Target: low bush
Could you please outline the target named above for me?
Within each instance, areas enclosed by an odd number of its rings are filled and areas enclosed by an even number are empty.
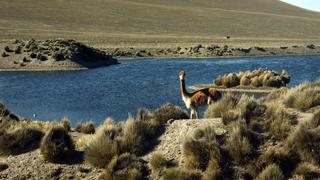
[[[194,133],[192,137],[188,138],[183,144],[183,156],[185,160],[186,167],[196,169],[206,170],[209,162],[210,160],[214,160],[218,162],[219,164],[220,160],[220,150],[218,144],[216,140],[216,135],[213,127],[204,127],[197,129]]]
[[[306,84],[303,86],[297,86],[296,88],[289,90],[286,97],[284,98],[283,103],[288,107],[297,109],[303,111],[307,111],[312,108],[318,106],[320,106],[320,87],[314,87],[310,84]]]
[[[219,101],[215,102],[210,105],[209,106],[205,112],[205,118],[212,118],[221,117],[223,113],[227,112],[229,110],[233,109],[235,106],[236,105],[235,100],[232,96],[232,95],[228,93],[223,96],[222,97]]]
[[[179,180],[200,180],[202,176],[201,172],[202,171],[193,169],[177,168],[167,168],[169,169],[164,169],[163,174],[161,178],[161,180],[170,180],[174,179]]]
[[[66,130],[62,127],[54,127],[47,132],[43,138],[40,147],[41,153],[44,159],[50,162],[65,162],[67,161],[69,156],[74,152],[74,145],[72,140],[70,136]]]
[[[301,162],[303,163],[300,163],[294,171],[294,174],[298,175],[303,177],[303,179],[308,180],[315,179],[316,177],[318,178],[320,177],[319,166],[316,166],[310,163],[306,162]]]
[[[88,145],[85,149],[85,161],[90,164],[96,167],[104,168],[111,160],[112,158],[120,153],[119,146],[119,142],[117,139],[113,139],[109,136],[103,133],[98,133],[100,134],[96,134],[88,144]]]
[[[0,132],[0,154],[5,155],[14,154],[12,155],[24,153],[30,151],[39,147],[39,144],[44,134],[40,129],[34,127],[28,126],[21,127],[16,129],[10,132],[8,132],[4,130]]]
[[[183,119],[188,119],[190,118],[187,112],[183,110],[178,106],[176,106],[172,104],[168,103],[153,111],[153,118],[157,121],[161,123],[159,124],[163,124],[165,123],[169,120],[172,119],[176,120]]]
[[[259,176],[255,179],[260,180],[283,180],[284,178],[284,176],[281,170],[277,165],[273,164],[272,164],[268,166],[258,175]]]
[[[158,153],[154,153],[150,158],[149,163],[152,170],[153,171],[157,171],[163,168],[166,168],[168,166],[168,162],[162,154]]]
[[[71,124],[70,120],[66,117],[65,117],[61,120],[60,125],[61,123],[62,127],[64,127],[66,131],[70,132],[71,130]]]
[[[297,152],[299,155],[302,161],[311,163],[316,164],[320,163],[320,128],[318,127],[316,128],[308,127],[309,124],[303,124],[303,123],[299,125],[295,129],[288,137],[285,142],[285,147],[289,150],[293,152]]]
[[[225,148],[234,161],[235,163],[239,164],[245,161],[247,157],[251,151],[251,145],[248,138],[248,131],[246,126],[245,123],[241,122],[242,121],[238,121],[230,124],[230,129],[227,138],[225,142]]]
[[[82,133],[89,134],[94,134],[95,132],[94,122],[93,121],[89,121],[84,124],[78,123],[76,126],[75,131]]]
[[[222,179],[221,176],[221,169],[218,161],[214,159],[210,159],[208,163],[208,165],[206,169],[203,174],[202,180],[209,180],[218,179]]]
[[[147,165],[146,167],[146,162],[141,159],[138,158],[134,155],[128,153],[124,153],[119,156],[115,156],[108,165],[105,172],[103,176],[103,179],[110,180],[117,180],[121,179],[126,180],[126,179],[135,180],[140,180],[147,179],[149,172]]]

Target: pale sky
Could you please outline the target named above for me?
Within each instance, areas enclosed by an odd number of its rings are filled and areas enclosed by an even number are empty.
[[[301,7],[307,9],[320,12],[320,0],[282,0],[280,1],[286,2],[293,5]]]

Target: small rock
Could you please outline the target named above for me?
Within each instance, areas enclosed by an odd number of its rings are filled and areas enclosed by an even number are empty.
[[[16,47],[14,51],[16,55],[17,54],[21,54],[21,50],[23,49],[19,46],[17,47]]]
[[[40,61],[44,61],[48,60],[47,56],[43,55],[40,53],[37,55],[37,59],[42,60]]]
[[[30,56],[32,58],[36,58],[38,56],[34,53],[31,53]]]
[[[62,173],[62,169],[63,168],[59,167],[55,169],[53,169],[51,170],[48,175],[51,177],[57,177]]]
[[[26,58],[25,56],[23,59],[23,62],[31,62],[31,60]]]
[[[27,63],[25,62],[23,62],[19,65],[23,67],[27,65]]]
[[[288,49],[288,47],[287,46],[284,46],[280,47],[280,49]]]
[[[10,56],[4,52],[0,55],[3,57],[5,57]]]
[[[89,173],[93,170],[91,168],[87,167],[79,167],[78,170],[82,173]]]
[[[14,52],[8,47],[10,46],[5,46],[4,50],[7,52]]]
[[[317,47],[313,44],[308,45],[306,47],[310,49],[315,49]]]

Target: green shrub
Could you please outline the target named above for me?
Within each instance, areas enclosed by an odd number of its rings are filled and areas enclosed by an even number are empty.
[[[4,130],[0,132],[0,155],[5,155],[14,154],[12,155],[24,153],[30,151],[39,147],[39,144],[44,134],[40,129],[34,127],[28,126],[23,126],[10,132],[4,131]]]
[[[53,127],[46,133],[42,140],[40,148],[41,152],[42,155],[44,159],[50,162],[65,162],[67,161],[69,156],[74,152],[74,145],[72,140],[70,136],[66,130],[62,127]]]

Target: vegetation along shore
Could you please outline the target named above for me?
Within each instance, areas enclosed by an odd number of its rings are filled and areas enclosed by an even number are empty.
[[[180,107],[170,104],[166,104],[152,111],[144,108],[138,109],[136,116],[129,116],[127,120],[115,122],[111,119],[106,119],[102,124],[94,126],[94,122],[80,123],[74,128],[70,127],[70,122],[66,117],[59,122],[45,122],[25,119],[14,114],[1,104],[0,109],[0,152],[1,156],[0,171],[0,178],[7,179],[30,179],[34,178],[47,179],[76,179],[80,178],[93,179],[164,179],[268,179],[272,178],[283,179],[320,178],[319,158],[320,136],[319,126],[320,116],[320,81],[312,83],[304,83],[292,88],[271,89],[268,94],[258,99],[244,95],[237,97],[230,93],[224,92],[222,98],[208,107],[202,120],[189,120],[189,114]],[[289,77],[285,73],[272,76],[268,75],[269,71],[260,70],[244,73],[244,76],[258,74],[275,78],[282,76]]]

